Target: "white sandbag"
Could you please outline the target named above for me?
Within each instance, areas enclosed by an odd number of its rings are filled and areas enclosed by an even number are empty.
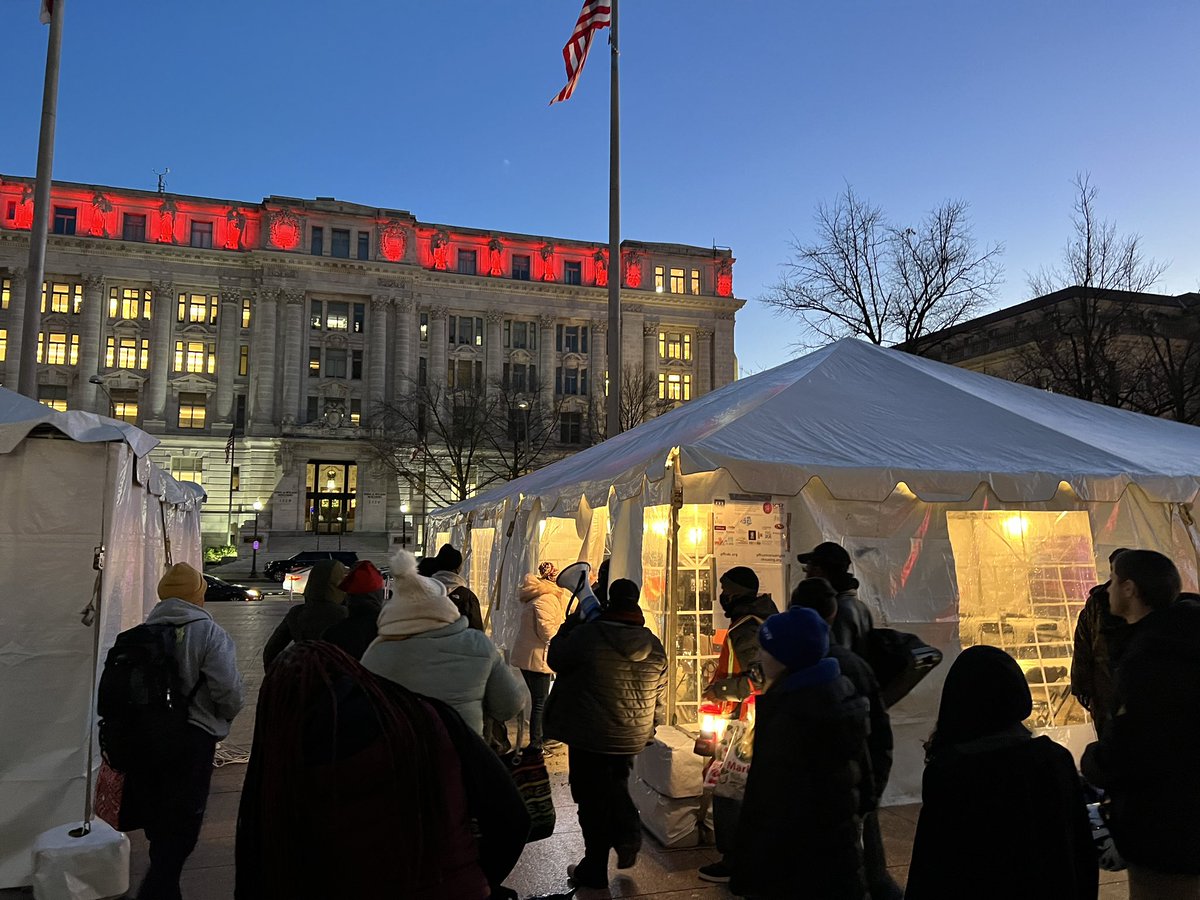
[[[661,726],[656,728],[653,742],[634,758],[634,774],[660,794],[672,798],[687,798],[700,796],[704,786],[704,768],[707,758],[694,754],[695,738],[675,727]]]
[[[645,783],[631,776],[629,785],[631,796],[639,811],[642,824],[665,848],[685,848],[697,846],[700,842],[699,824],[701,797],[673,798],[664,796]]]
[[[36,839],[32,853],[33,877],[33,893],[36,900],[98,900],[125,895],[129,887],[130,845],[126,835],[115,830],[102,820],[97,819],[92,822],[90,833],[80,837],[72,837],[69,832],[78,827],[78,823],[60,826],[40,834]]]

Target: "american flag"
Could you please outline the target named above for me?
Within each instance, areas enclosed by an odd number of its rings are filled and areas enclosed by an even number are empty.
[[[53,16],[54,0],[40,0],[40,10],[39,19],[42,24],[50,24]]]
[[[225,462],[230,463],[234,454],[236,434],[236,427],[232,428],[227,442],[225,446]]]
[[[566,85],[550,102],[551,104],[569,99],[572,95],[583,68],[595,31],[611,26],[612,17],[611,6],[607,0],[585,0],[574,30],[563,50],[563,54],[568,81]]]

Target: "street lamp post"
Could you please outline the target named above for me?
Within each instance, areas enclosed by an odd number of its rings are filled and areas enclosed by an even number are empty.
[[[525,472],[529,472],[530,452],[530,403],[526,400],[520,400],[517,404],[517,408],[523,412],[523,433]]]
[[[259,521],[259,514],[263,508],[262,501],[256,500],[253,505],[254,513],[254,532],[252,542],[252,568],[250,574],[251,579],[257,577],[257,554],[259,547],[259,535],[258,531]]]
[[[400,506],[400,510],[402,514],[402,547],[407,549],[407,522],[408,504],[403,502]]]
[[[110,407],[111,417],[116,420],[117,416],[115,406],[115,402],[103,379],[98,374],[92,376],[88,379],[89,383],[98,386],[108,400]]]
[[[342,535],[344,527],[343,523],[344,519],[340,515],[335,518],[338,524],[338,550],[341,551],[342,547]]]

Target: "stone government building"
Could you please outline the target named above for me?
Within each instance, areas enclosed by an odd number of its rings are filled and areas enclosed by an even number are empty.
[[[253,203],[62,182],[54,183],[38,356],[39,400],[56,408],[109,413],[109,398],[88,378],[99,374],[119,416],[161,439],[154,459],[178,478],[199,481],[209,494],[202,523],[204,545],[220,544],[240,526],[249,541],[253,502],[263,501],[259,532],[301,538],[308,531],[355,534],[381,550],[401,538],[418,539],[424,502],[379,462],[360,425],[376,406],[402,399],[418,378],[452,384],[455,373],[471,373],[477,383],[493,383],[511,372],[537,370],[537,385],[562,408],[558,449],[565,453],[584,445],[590,404],[601,404],[606,366],[608,251],[602,244],[421,222],[407,211],[375,208],[328,198],[304,199],[275,196]],[[658,379],[661,397],[682,403],[735,379],[734,320],[744,301],[733,297],[732,253],[725,249],[627,241],[622,246],[623,359]],[[0,176],[0,358],[6,383],[16,379],[23,316],[34,179]],[[225,461],[226,445],[233,427],[238,433],[232,466]]]

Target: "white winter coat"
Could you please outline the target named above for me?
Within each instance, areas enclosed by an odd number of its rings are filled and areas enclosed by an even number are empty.
[[[510,657],[511,664],[525,671],[544,673],[552,672],[546,661],[548,644],[563,623],[568,596],[551,581],[527,573],[518,592],[518,599],[522,605],[518,631]]]

